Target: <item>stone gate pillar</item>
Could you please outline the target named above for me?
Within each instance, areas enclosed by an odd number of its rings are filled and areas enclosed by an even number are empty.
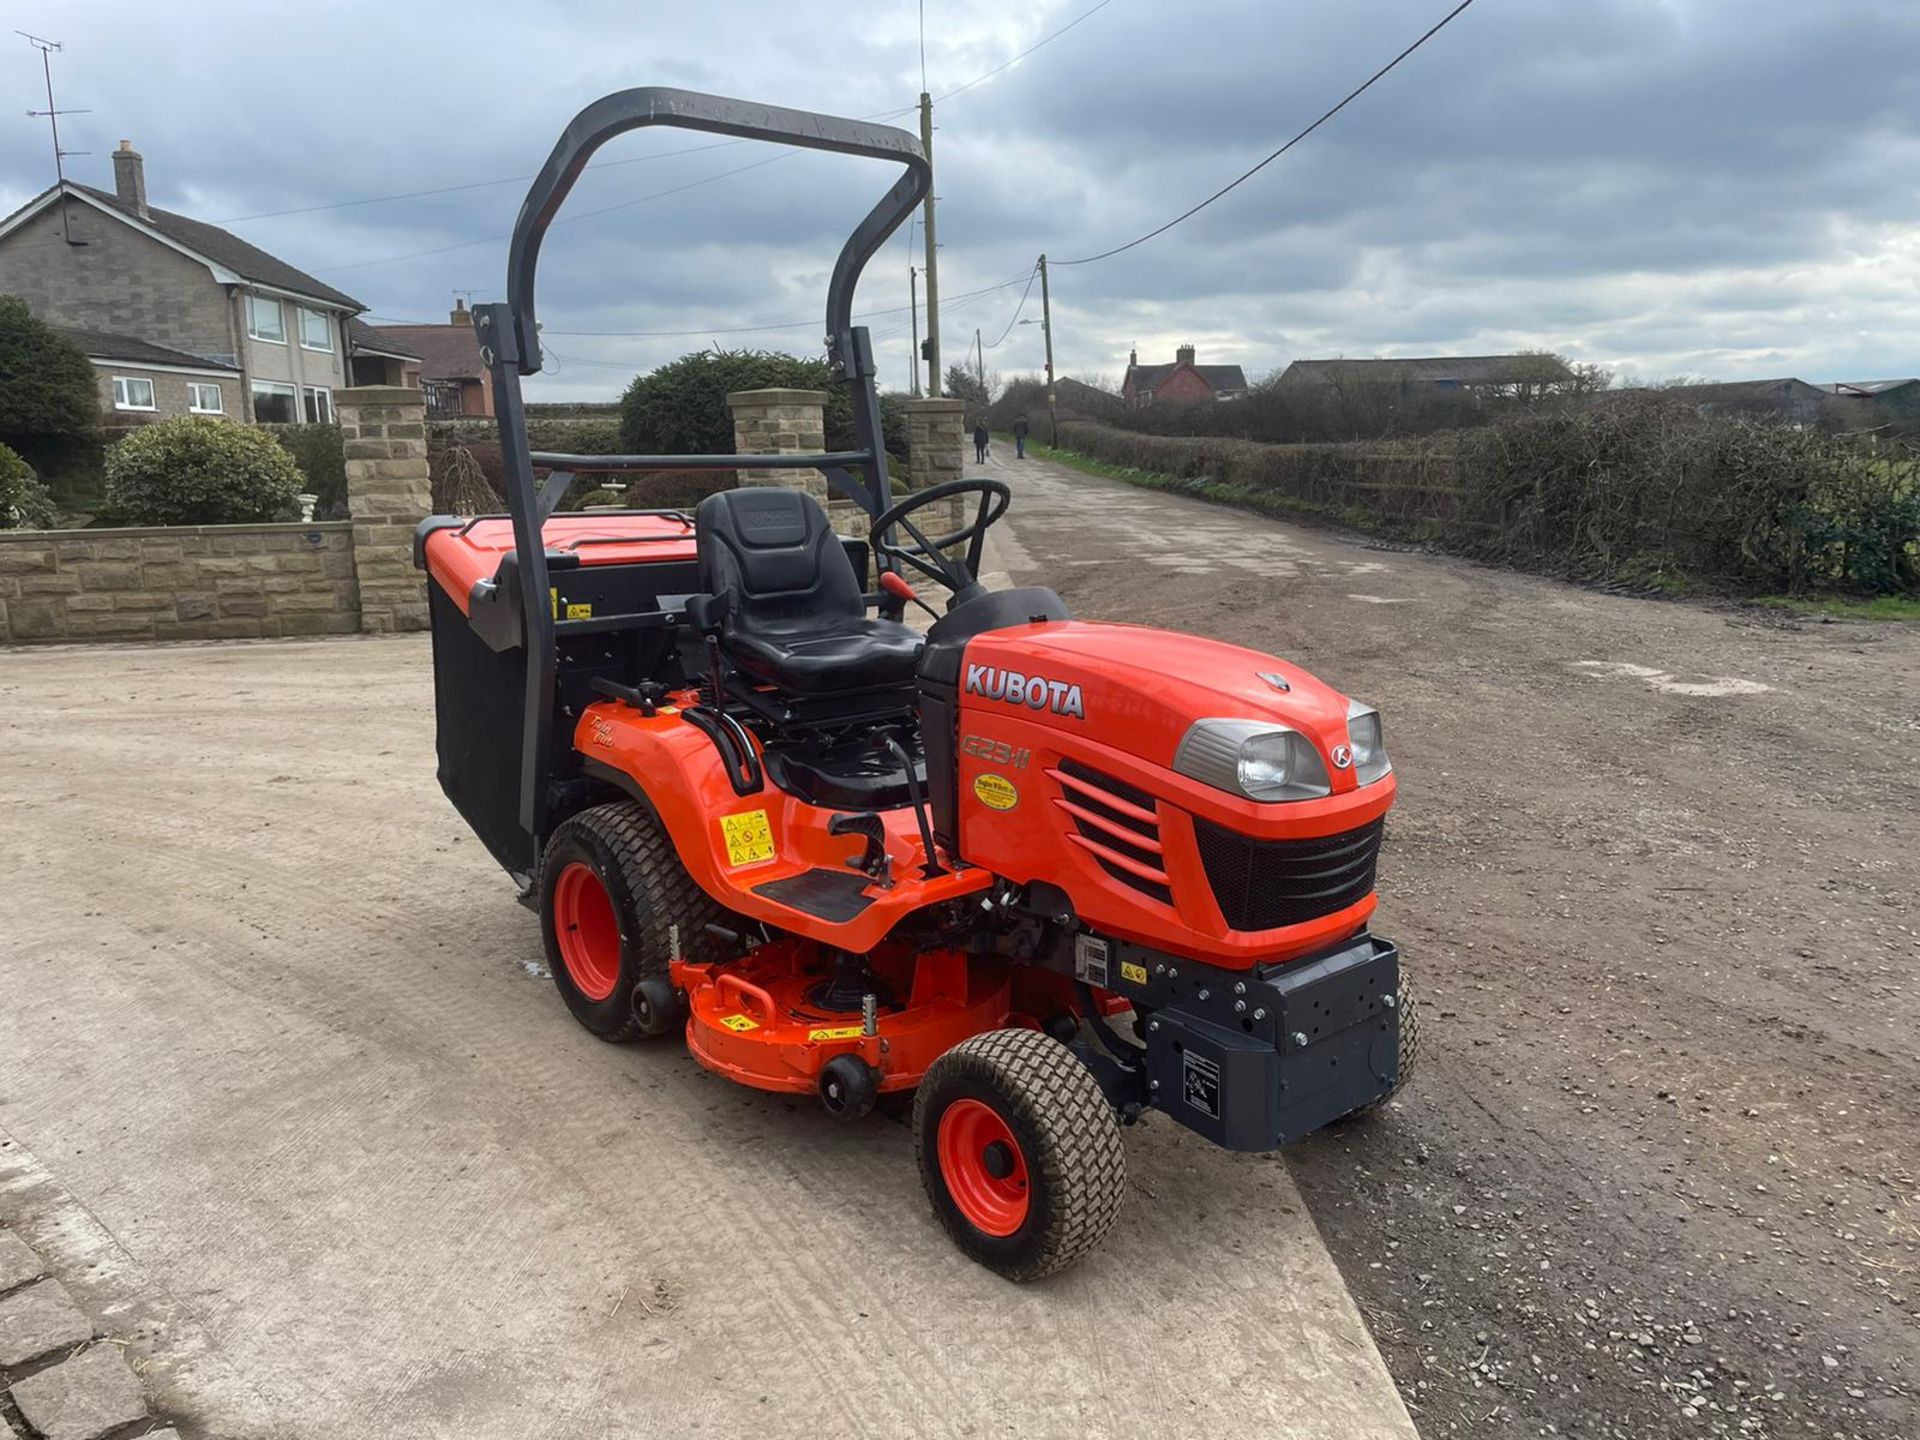
[[[727,403],[733,418],[736,454],[817,453],[824,451],[824,407],[828,397],[824,392],[806,389],[771,388],[729,393]],[[739,484],[782,486],[806,491],[824,505],[829,499],[830,484],[819,470],[740,469]]]
[[[349,515],[352,523],[354,565],[359,589],[362,632],[373,633],[424,630],[429,626],[424,576],[412,566],[412,544],[415,528],[432,510],[423,390],[410,387],[350,387],[335,392],[336,407],[343,438]]]
[[[965,451],[964,420],[965,403],[957,397],[907,399],[902,406],[907,416],[910,486],[915,490],[962,478]]]

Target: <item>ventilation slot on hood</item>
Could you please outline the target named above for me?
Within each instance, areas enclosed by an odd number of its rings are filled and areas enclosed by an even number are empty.
[[[1172,905],[1170,882],[1165,869],[1155,798],[1143,790],[1069,759],[1063,759],[1059,767],[1045,772],[1061,789],[1052,803],[1071,818],[1076,828],[1067,837],[1089,852],[1108,875],[1160,904]]]

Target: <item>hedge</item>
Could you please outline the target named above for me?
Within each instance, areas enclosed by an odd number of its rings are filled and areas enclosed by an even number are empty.
[[[110,447],[106,460],[107,500],[123,523],[135,525],[188,525],[257,522],[299,517],[294,499],[302,484],[302,474],[285,448],[261,429],[217,419],[179,416],[142,427]]]

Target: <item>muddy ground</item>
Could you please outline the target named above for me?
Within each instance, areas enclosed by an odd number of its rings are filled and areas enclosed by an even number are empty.
[[[1018,580],[1047,577],[1079,614],[1194,630],[1289,656],[1382,708],[1402,788],[1381,870],[1380,931],[1399,942],[1424,997],[1420,1079],[1379,1123],[1311,1138],[1285,1155],[1424,1435],[1920,1437],[1920,943],[1920,631],[1896,626],[1792,620],[1747,608],[1633,600],[1411,553],[1009,458],[990,467],[1018,484],[1008,561]]]

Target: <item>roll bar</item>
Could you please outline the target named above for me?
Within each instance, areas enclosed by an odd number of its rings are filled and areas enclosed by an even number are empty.
[[[853,291],[868,260],[931,191],[931,169],[917,137],[894,127],[669,88],[647,87],[616,92],[588,105],[568,125],[536,177],[518,213],[510,245],[506,302],[475,306],[473,325],[491,377],[502,452],[506,497],[512,518],[527,650],[520,817],[538,852],[546,834],[557,655],[543,533],[545,519],[561,495],[551,482],[545,496],[536,488],[520,380],[542,369],[535,296],[538,256],[547,231],[590,158],[608,141],[633,130],[660,125],[898,162],[905,171],[855,228],[840,251],[828,284],[824,342],[838,381],[851,387],[856,450],[812,456],[538,456],[539,462],[566,462],[554,470],[720,468],[791,467],[797,462],[819,469],[874,517],[891,505],[871,343],[866,328],[852,324]]]

